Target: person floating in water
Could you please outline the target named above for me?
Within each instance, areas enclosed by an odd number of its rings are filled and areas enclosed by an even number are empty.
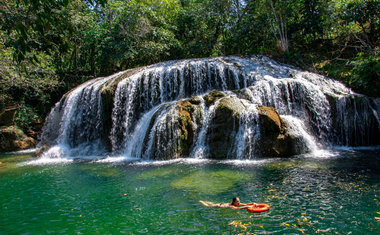
[[[210,207],[231,208],[234,209],[245,209],[256,205],[255,203],[251,203],[245,204],[246,203],[241,203],[239,198],[238,197],[234,197],[231,203],[214,203],[206,201],[198,201],[205,206]]]

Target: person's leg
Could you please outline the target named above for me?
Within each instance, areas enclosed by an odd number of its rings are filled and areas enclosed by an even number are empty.
[[[219,205],[211,202],[205,201],[198,201],[205,206],[210,207],[215,207]]]

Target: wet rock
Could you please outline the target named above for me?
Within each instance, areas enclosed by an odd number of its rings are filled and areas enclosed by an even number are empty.
[[[260,151],[263,156],[270,157],[277,157],[283,155],[287,155],[288,149],[288,139],[283,134],[284,130],[282,128],[282,124],[281,119],[279,115],[276,110],[272,107],[258,106],[259,119],[260,127],[260,139],[259,141]]]
[[[302,136],[298,136],[294,133],[290,132],[289,129],[279,115],[275,108],[271,107],[262,106],[258,106],[259,119],[261,136],[260,135],[259,145],[261,154],[266,157],[288,157],[306,152],[307,150],[306,146],[303,140]]]
[[[210,92],[203,97],[205,101],[205,103],[209,108],[212,105],[214,105],[215,101],[225,96],[226,95],[222,92],[215,90],[214,90]]]
[[[278,136],[282,130],[282,124],[281,119],[277,111],[274,107],[258,106],[258,109],[260,124],[264,134],[269,135],[273,135]]]
[[[191,97],[188,101],[192,104],[197,105],[201,104],[201,99],[197,96],[193,96],[195,97]]]
[[[215,113],[212,119],[209,127],[207,131],[207,141],[209,145],[210,153],[210,158],[217,159],[225,159],[233,157],[234,152],[231,152],[235,143],[236,139],[236,135],[239,129],[239,121],[241,112],[245,109],[244,105],[238,98],[234,97],[225,97],[220,100],[215,109]]]

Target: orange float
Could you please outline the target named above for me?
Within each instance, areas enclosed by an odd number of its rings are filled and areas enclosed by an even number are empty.
[[[248,207],[246,210],[249,212],[262,212],[266,211],[270,209],[270,205],[266,204],[262,203],[264,204],[253,204],[252,207]]]

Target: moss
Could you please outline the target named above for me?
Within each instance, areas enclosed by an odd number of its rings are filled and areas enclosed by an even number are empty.
[[[223,97],[225,97],[225,94],[222,92],[215,90],[214,90],[210,92],[203,97],[205,101],[206,106],[210,107],[212,105],[216,102],[215,101]]]
[[[177,103],[179,111],[179,122],[181,131],[180,140],[180,149],[181,155],[188,155],[189,153],[189,149],[193,142],[193,138],[194,132],[191,125],[190,124],[192,121],[192,116],[194,109],[193,105],[188,101],[179,101],[181,102]]]

